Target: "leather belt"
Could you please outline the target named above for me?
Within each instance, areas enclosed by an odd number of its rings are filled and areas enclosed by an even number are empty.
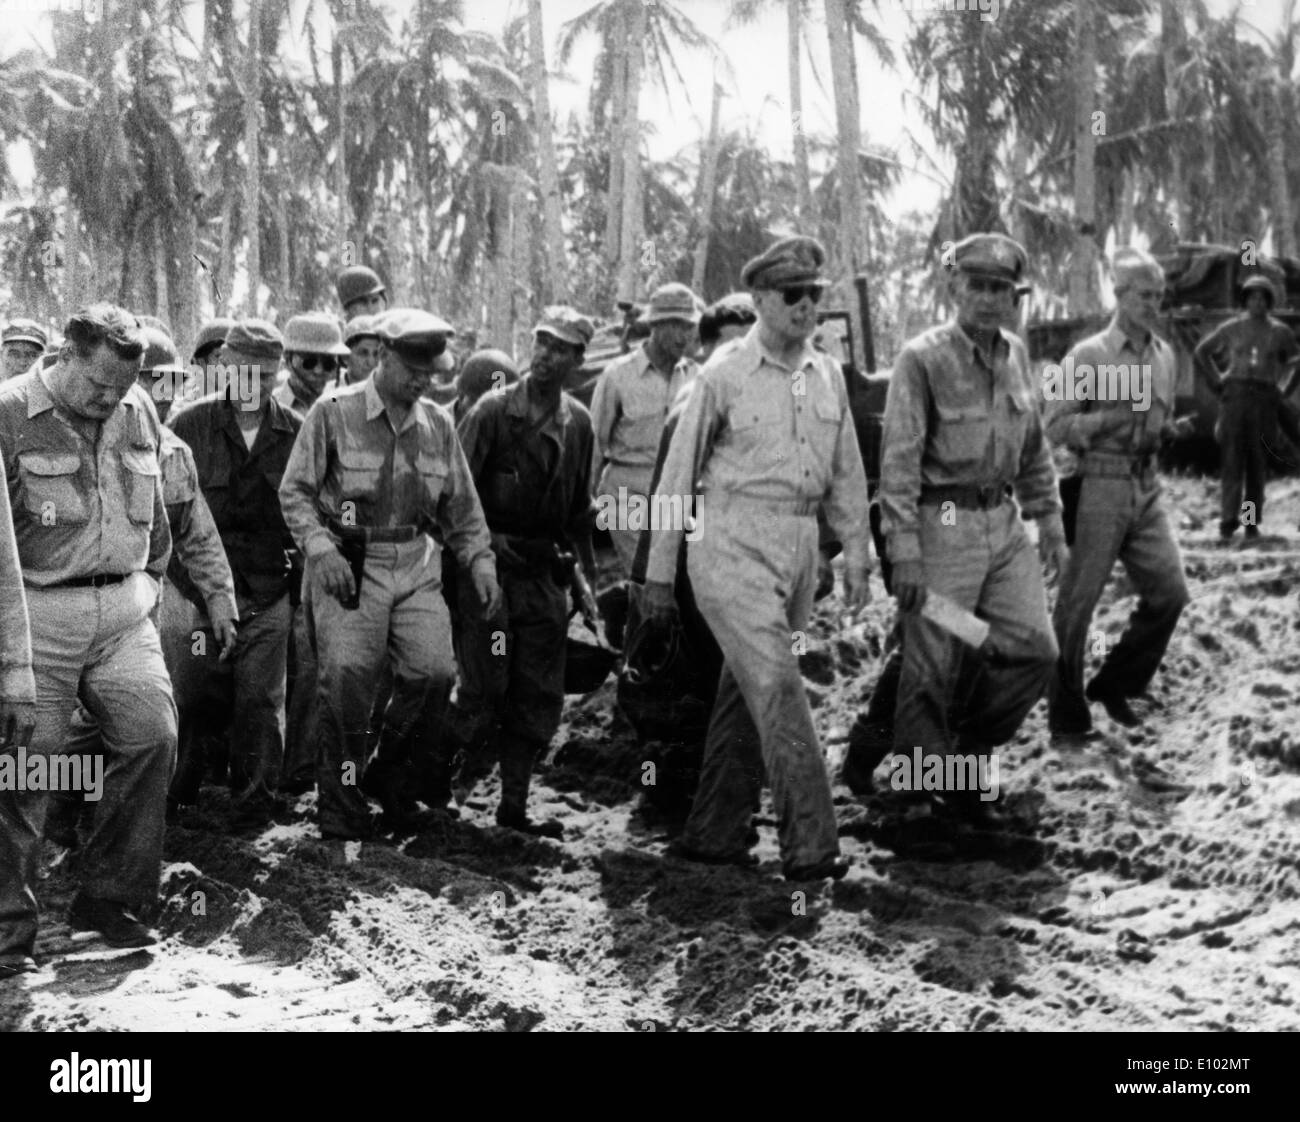
[[[1083,457],[1082,474],[1086,476],[1119,477],[1143,475],[1154,469],[1157,455],[1153,452],[1137,455],[1129,455],[1114,453],[1089,452]]]
[[[66,580],[43,586],[35,586],[43,589],[56,588],[69,588],[88,587],[99,588],[123,582],[132,575],[128,574],[99,574],[70,578]]]
[[[350,539],[376,543],[407,543],[415,540],[421,532],[420,527],[413,525],[402,525],[390,527],[367,527],[345,526],[331,519],[328,523],[330,529],[341,537]]]
[[[735,492],[705,492],[701,498],[701,508],[706,510],[712,505],[719,509],[734,507],[770,511],[793,516],[814,516],[823,502],[819,499],[789,499],[758,497]]]
[[[968,509],[989,510],[997,507],[1012,496],[1012,486],[1006,483],[983,485],[936,485],[921,488],[920,504],[939,505],[951,501],[957,508]]]

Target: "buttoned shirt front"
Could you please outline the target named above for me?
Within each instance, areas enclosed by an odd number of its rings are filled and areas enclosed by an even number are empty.
[[[160,423],[146,393],[134,384],[108,418],[100,423],[77,417],[57,403],[50,389],[59,367],[32,370],[0,386],[0,448],[4,457],[16,540],[24,582],[31,587],[51,587],[75,578],[146,571],[159,580],[164,575],[171,545],[159,467]]]
[[[372,377],[321,397],[309,412],[290,459],[280,491],[285,517],[295,538],[307,557],[317,557],[335,547],[329,523],[346,527],[383,528],[412,525],[446,543],[466,570],[475,564],[494,568],[488,530],[466,460],[448,412],[429,400],[419,399],[409,410],[399,431],[394,426]]]
[[[707,519],[710,495],[732,495],[784,504],[802,502],[819,503],[827,524],[843,546],[847,566],[861,573],[867,568],[868,501],[865,475],[841,370],[835,361],[806,344],[790,367],[761,344],[759,323],[744,336],[718,349],[701,371],[685,386],[683,411],[670,445],[656,495],[680,496],[684,507],[695,493],[701,494],[702,515]],[[672,582],[685,527],[659,528],[653,537],[646,579]]]
[[[1046,403],[1046,429],[1049,440],[1082,455],[1090,451],[1116,455],[1136,456],[1159,450],[1162,428],[1173,416],[1175,405],[1176,363],[1172,347],[1153,333],[1144,341],[1135,342],[1114,321],[1103,331],[1081,341],[1072,348],[1062,365],[1062,380],[1054,388]],[[1114,423],[1117,410],[1130,421],[1121,426]],[[1126,382],[1130,388],[1126,397],[1122,391]],[[1140,392],[1132,390],[1135,376]]]
[[[590,494],[594,440],[590,415],[582,404],[563,392],[557,407],[540,425],[530,420],[528,388],[531,374],[516,383],[483,395],[461,421],[457,431],[492,532],[571,543],[592,532],[596,508]]]
[[[697,372],[696,363],[684,357],[677,363],[669,377],[665,377],[651,362],[647,347],[644,343],[628,354],[612,361],[597,381],[592,401],[591,412],[596,450],[596,472],[607,462],[626,467],[644,468],[648,473],[653,469],[659,442],[669,410],[682,388]]]
[[[1200,344],[1213,355],[1227,355],[1228,369],[1223,381],[1243,380],[1263,382],[1283,389],[1300,351],[1293,333],[1284,323],[1270,316],[1258,321],[1248,314],[1241,314],[1223,323]]]
[[[294,544],[280,507],[279,488],[302,420],[271,398],[250,449],[235,417],[239,403],[214,394],[183,409],[171,420],[174,431],[192,450],[202,491],[220,536],[233,577],[240,608],[259,610],[275,602],[289,590],[290,551]]]
[[[190,447],[168,427],[162,425],[161,465],[164,500],[173,542],[173,553],[168,568],[168,578],[188,599],[212,618],[220,615],[235,616],[237,608],[232,574],[218,530],[200,486],[197,469]]]
[[[899,355],[890,378],[884,421],[880,495],[883,523],[892,562],[920,560],[919,505],[923,488],[950,486],[995,487],[1012,483],[1025,517],[1038,518],[1061,511],[1055,473],[1039,410],[1039,389],[1031,378],[1025,345],[1016,335],[1000,331],[991,367],[965,332],[954,322],[931,329],[909,342]]]

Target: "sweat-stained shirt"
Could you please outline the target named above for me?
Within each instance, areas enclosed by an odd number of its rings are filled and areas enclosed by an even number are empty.
[[[1025,344],[1017,336],[1001,330],[990,369],[969,336],[954,322],[927,331],[907,343],[893,367],[886,399],[879,498],[890,560],[894,563],[921,560],[918,508],[923,488],[946,486],[992,487],[1012,484],[1025,518],[1055,517],[1058,535],[1061,506],[1056,476],[1039,409],[1041,389],[1031,377]]]
[[[682,413],[671,441],[655,495],[680,496],[684,508],[693,494],[700,494],[701,532],[706,532],[710,495],[734,495],[780,503],[817,502],[833,535],[842,543],[847,568],[865,574],[869,561],[867,484],[841,370],[833,359],[806,344],[791,369],[767,351],[761,342],[758,323],[746,335],[719,348],[683,391]],[[685,526],[661,527],[654,532],[646,574],[647,581],[673,582]]]
[[[1046,433],[1051,442],[1084,457],[1089,451],[1111,455],[1138,456],[1159,450],[1163,426],[1174,418],[1176,370],[1173,349],[1153,333],[1139,346],[1114,321],[1104,330],[1075,344],[1061,367],[1068,372],[1069,358],[1073,358],[1077,390],[1079,370],[1120,367],[1128,371],[1130,383],[1135,370],[1145,387],[1146,409],[1135,409],[1133,399],[1091,400],[1061,396],[1046,401]],[[1112,427],[1116,411],[1126,416],[1128,423],[1121,427]],[[1097,377],[1098,392],[1111,377],[1104,375]]]
[[[4,459],[0,456],[0,700],[35,702],[35,687],[26,599],[14,536]]]
[[[496,571],[488,530],[465,456],[447,411],[423,397],[412,406],[399,431],[395,429],[371,377],[361,383],[324,394],[308,412],[285,470],[279,493],[285,519],[304,556],[316,559],[335,547],[337,540],[328,523],[360,528],[391,528],[411,525],[447,544],[462,567]]]
[[[126,576],[142,570],[161,582],[172,546],[159,467],[160,423],[147,393],[134,384],[105,421],[96,423],[74,418],[55,402],[47,381],[58,368],[32,369],[0,386],[0,440],[12,509],[14,532],[25,585],[46,588],[76,578],[109,574]]]

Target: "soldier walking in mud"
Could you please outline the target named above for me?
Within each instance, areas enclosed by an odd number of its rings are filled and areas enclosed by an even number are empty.
[[[1239,525],[1243,525],[1246,540],[1258,539],[1264,504],[1268,448],[1276,446],[1279,410],[1300,376],[1300,348],[1288,326],[1269,315],[1275,300],[1273,285],[1267,277],[1256,273],[1241,285],[1241,298],[1246,311],[1222,324],[1195,347],[1194,364],[1222,404],[1218,427],[1222,454],[1219,534],[1222,541],[1230,540]],[[1217,364],[1226,357],[1226,371]]]
[[[467,594],[477,598],[474,614],[495,614],[501,603],[488,531],[465,457],[446,411],[424,398],[436,370],[448,365],[447,342],[454,329],[437,316],[412,309],[394,309],[381,320],[381,362],[367,381],[332,392],[313,405],[296,443],[279,492],[286,519],[306,559],[304,606],[313,622],[317,645],[320,718],[318,782],[321,836],[345,839],[371,836],[370,815],[359,787],[367,749],[367,727],[385,654],[393,670],[393,688],[368,786],[380,798],[389,830],[407,830],[415,821],[414,768],[430,766],[437,747],[427,743],[453,683],[450,625],[440,586],[440,549],[433,533],[440,533],[467,574]]]
[[[685,504],[699,492],[699,533],[686,558],[695,599],[725,658],[713,720],[720,720],[741,697],[759,732],[759,758],[752,757],[753,742],[710,737],[692,812],[681,840],[681,855],[712,863],[751,863],[752,817],[766,771],[776,805],[784,874],[790,881],[844,876],[848,863],[840,854],[828,776],[792,641],[807,626],[818,577],[819,507],[844,547],[847,603],[854,610],[868,600],[867,487],[839,366],[810,347],[819,301],[828,283],[822,272],[825,250],[811,237],[781,239],[743,268],[741,281],[753,291],[759,321],[743,339],[716,357],[690,384],[656,494]],[[675,613],[673,585],[685,526],[658,529],[650,548],[643,605],[646,618],[668,624]]]
[[[965,755],[984,762],[992,748],[1011,739],[1046,684],[1059,652],[1048,618],[1042,571],[1020,517],[1038,520],[1038,551],[1044,565],[1060,570],[1067,558],[1057,484],[1023,342],[1000,326],[1012,310],[1027,258],[1020,244],[1000,234],[975,234],[951,248],[952,290],[957,310],[954,321],[926,332],[905,345],[891,376],[885,411],[880,496],[894,592],[903,615],[903,660],[895,724],[895,751],[910,753],[917,746],[926,758]],[[921,613],[928,592],[939,593],[989,622],[998,659],[984,663],[972,677],[968,696],[952,713],[964,652],[955,638]],[[943,804],[979,824],[998,825],[1002,818],[977,790],[944,790]]]
[[[1115,721],[1130,727],[1140,723],[1128,700],[1143,694],[1160,663],[1189,595],[1178,548],[1163,505],[1155,459],[1162,440],[1189,433],[1191,424],[1173,419],[1176,371],[1172,348],[1152,332],[1164,290],[1164,273],[1155,258],[1135,249],[1120,249],[1114,259],[1116,314],[1107,329],[1074,345],[1063,365],[1078,372],[1111,366],[1141,380],[1145,400],[1065,397],[1047,402],[1047,437],[1079,456],[1082,480],[1075,517],[1074,546],[1062,578],[1053,621],[1061,658],[1049,691],[1049,724],[1053,734],[1066,737],[1085,735],[1093,728],[1087,701],[1099,701]],[[1109,649],[1104,664],[1085,690],[1083,679],[1092,613],[1118,558],[1137,589],[1139,600],[1118,643]]]

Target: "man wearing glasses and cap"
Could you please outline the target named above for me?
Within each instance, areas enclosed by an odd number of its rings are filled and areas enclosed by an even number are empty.
[[[918,746],[926,759],[959,754],[974,758],[977,774],[989,775],[989,750],[1010,740],[1046,685],[1059,653],[1047,612],[1042,564],[1059,572],[1068,560],[1055,470],[1040,415],[1040,387],[1031,376],[1024,342],[1001,327],[1012,311],[1027,259],[1021,245],[1002,234],[975,234],[945,251],[945,267],[953,271],[954,321],[924,333],[907,343],[894,366],[886,399],[879,497],[892,572],[892,589],[903,615],[903,659],[895,722],[895,751],[910,754]],[[953,708],[962,658],[972,658],[952,635],[921,612],[928,591],[941,594],[991,624],[990,641],[998,657],[978,665],[965,703]],[[996,826],[1004,821],[981,788],[939,792],[945,807],[979,825]],[[1038,521],[1038,558],[1024,529],[1021,518]]]
[[[170,427],[191,448],[202,490],[218,530],[232,571],[239,612],[239,641],[233,652],[226,650],[206,613],[196,603],[183,606],[190,616],[188,630],[206,636],[172,669],[181,724],[180,757],[170,796],[176,804],[195,804],[202,771],[198,734],[232,721],[231,787],[234,794],[234,829],[262,826],[271,820],[284,756],[286,665],[292,611],[290,601],[292,539],[280,509],[278,488],[302,419],[265,391],[278,367],[283,343],[278,329],[264,320],[239,321],[228,331],[219,359],[227,387],[179,411]]]
[[[687,504],[699,493],[698,536],[687,552],[687,566],[696,602],[726,659],[711,722],[733,722],[736,705],[745,705],[759,736],[709,736],[694,805],[681,838],[680,855],[711,863],[751,863],[752,823],[766,772],[776,807],[784,874],[790,881],[845,876],[848,862],[840,855],[829,780],[798,663],[795,636],[806,628],[818,582],[819,510],[844,547],[847,604],[854,611],[867,601],[868,537],[866,482],[841,370],[830,358],[815,351],[809,342],[817,325],[816,307],[829,283],[822,273],[825,249],[812,237],[785,238],[745,265],[741,279],[753,292],[758,321],[745,337],[717,354],[689,385],[656,494]],[[668,621],[675,612],[673,585],[684,527],[653,530],[642,603],[647,620]]]
[[[448,612],[441,593],[439,533],[454,553],[478,602],[474,612],[494,614],[501,604],[489,534],[465,457],[446,411],[424,398],[436,371],[450,367],[447,345],[453,327],[435,315],[413,309],[393,309],[380,322],[381,358],[369,380],[327,394],[310,410],[279,491],[287,519],[306,560],[303,601],[312,619],[317,643],[320,720],[318,823],[325,838],[354,839],[372,836],[369,810],[360,790],[371,708],[385,654],[393,671],[393,690],[367,788],[378,793],[389,830],[404,831],[414,825],[416,769],[448,770],[447,746],[430,744],[451,687],[454,672]]]
[[[590,493],[594,443],[590,416],[584,407],[562,391],[567,378],[579,369],[594,331],[591,321],[568,306],[550,306],[536,327],[530,371],[518,382],[483,396],[460,422],[458,433],[483,505],[503,585],[504,601],[499,610],[486,616],[473,612],[462,587],[459,711],[464,723],[464,786],[499,759],[502,791],[497,824],[534,835],[561,838],[564,830],[558,821],[533,822],[526,811],[533,766],[559,727],[563,707],[568,598],[575,553],[591,587],[595,585],[595,564],[591,541],[595,510]],[[584,609],[594,618],[597,609],[588,596]]]
[[[698,369],[688,355],[694,348],[699,313],[696,295],[684,284],[669,283],[653,292],[644,320],[651,332],[648,339],[626,355],[612,361],[597,381],[591,407],[597,458],[593,470],[599,477],[596,495],[625,575],[630,571],[645,518],[631,517],[634,511],[647,511],[651,478],[667,415],[680,390]]]
[[[59,753],[79,699],[100,723],[108,758],[89,836],[77,866],[82,885],[68,916],[74,930],[97,930],[112,946],[143,947],[156,941],[134,913],[157,902],[166,793],[175,758],[176,710],[152,615],[171,546],[158,459],[160,435],[156,413],[136,383],[145,343],[136,318],[119,307],[99,303],[78,311],[68,322],[57,365],[18,376],[0,387],[0,441],[30,622],[36,693],[35,729],[26,756],[47,758]],[[12,790],[0,789],[0,963],[9,972],[31,968],[38,921],[34,882],[47,801],[45,790]]]
[[[335,385],[342,362],[350,354],[336,319],[327,313],[311,312],[292,317],[285,326],[283,355],[287,371],[287,379],[273,391],[273,396],[278,403],[304,416],[325,390]]]
[[[45,353],[48,341],[45,330],[32,319],[16,318],[7,325],[0,334],[0,382],[23,373]]]

